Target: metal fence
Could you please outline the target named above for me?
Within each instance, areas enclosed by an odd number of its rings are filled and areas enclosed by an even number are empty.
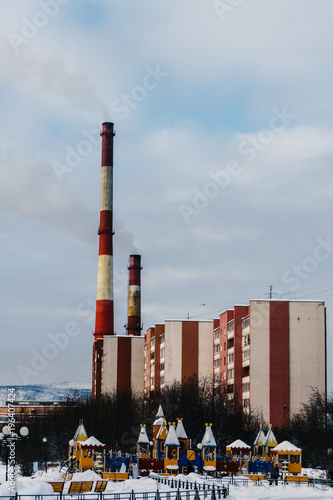
[[[58,499],[65,500],[81,499],[88,500],[217,500],[220,498],[225,498],[229,492],[227,488],[223,493],[221,487],[218,491],[214,489],[207,490],[208,488],[202,489],[194,488],[196,489],[181,490],[178,488],[173,491],[160,491],[158,488],[156,491],[138,492],[135,491],[118,493],[109,493],[105,492],[97,493],[71,494],[57,493],[51,494],[33,495],[29,494],[21,495],[17,493],[13,494],[13,496],[0,496],[0,500],[30,500],[34,497],[34,500],[54,500]]]

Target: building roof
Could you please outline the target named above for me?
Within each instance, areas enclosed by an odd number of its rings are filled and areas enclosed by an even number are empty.
[[[251,446],[248,445],[241,440],[239,438],[232,443],[226,446],[228,447],[225,448],[230,449],[251,449]]]
[[[298,451],[298,452],[302,451],[302,450],[286,440],[287,441],[284,441],[278,445],[271,449],[271,451],[283,452],[287,452]]]
[[[257,435],[253,444],[255,446],[262,446],[265,440],[265,434],[262,429],[262,427],[260,427],[260,429]]]
[[[82,442],[81,447],[90,447],[95,448],[100,447],[105,448],[105,444],[101,443],[98,439],[93,436],[90,436],[89,438],[84,441],[80,442],[81,444]]]
[[[203,447],[209,447],[216,448],[217,446],[215,439],[213,434],[211,425],[206,425],[206,430],[203,438],[201,443]]]
[[[159,405],[158,410],[156,414],[156,418],[159,417],[164,417],[164,414],[163,409],[161,405]]]
[[[273,447],[278,445],[276,444],[278,444],[275,436],[273,431],[271,427],[270,428],[267,434],[264,443],[263,441],[263,446]]]
[[[87,433],[83,424],[83,420],[81,421],[80,421],[79,425],[77,428],[73,438],[74,441],[78,441],[82,442],[88,439],[88,437]]]
[[[176,430],[176,434],[179,440],[180,439],[188,439],[188,437],[185,430],[182,420],[183,419],[178,419]]]
[[[176,430],[172,423],[171,425],[170,423],[167,436],[165,440],[164,446],[180,446],[180,444],[176,434]]]
[[[145,445],[149,444],[149,439],[146,430],[145,426],[142,425],[140,429],[140,431],[138,440],[138,444],[145,444]]]

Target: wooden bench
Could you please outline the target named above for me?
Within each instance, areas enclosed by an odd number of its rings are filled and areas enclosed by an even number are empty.
[[[308,483],[308,476],[300,476],[294,475],[296,476],[290,475],[289,475],[285,477],[286,482],[289,483]]]
[[[70,484],[69,491],[68,489],[68,494],[80,494],[90,492],[92,488],[93,482],[94,481],[72,481]]]
[[[53,491],[56,493],[61,493],[63,492],[64,484],[65,484],[64,481],[60,481],[52,482],[48,481],[48,484],[51,484],[52,488],[53,486]]]
[[[108,480],[97,480],[95,487],[94,492],[104,492],[108,483]]]
[[[127,473],[120,473],[114,472],[110,472],[108,473],[102,473],[102,477],[103,479],[107,479],[115,481],[123,481],[128,479],[129,478],[129,474]]]

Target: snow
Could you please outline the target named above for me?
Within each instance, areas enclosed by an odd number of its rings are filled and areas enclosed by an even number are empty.
[[[251,449],[251,446],[248,445],[241,440],[239,439],[238,439],[232,443],[228,445],[227,444],[227,449]]]
[[[148,445],[149,443],[149,439],[146,430],[145,426],[143,426],[140,428],[140,432],[138,440],[138,444],[144,444]]]
[[[206,430],[203,438],[201,443],[203,447],[211,447],[216,448],[217,446],[212,430],[211,426],[210,425],[206,427]]]
[[[170,424],[167,436],[165,441],[164,446],[180,446],[180,444],[176,434],[176,430],[172,423]]]
[[[271,451],[286,451],[291,452],[295,451],[299,452],[302,450],[288,441],[283,441],[278,445],[271,449]]]
[[[51,496],[47,496],[48,500],[57,500],[57,496],[53,494],[53,489],[51,485],[46,482],[34,482],[29,478],[21,478],[16,481],[15,487],[11,482],[8,481],[0,485],[0,497],[12,496],[14,495],[13,490],[20,495],[26,495],[24,500],[35,500],[34,495],[53,495]]]
[[[98,439],[93,436],[90,436],[89,438],[84,441],[78,441],[81,445],[82,449],[84,447],[105,447],[105,444],[101,443]]]
[[[333,500],[333,488],[322,490],[317,487],[304,485],[300,486],[295,484],[283,485],[274,485],[270,486],[268,481],[263,481],[261,485],[259,486],[249,480],[247,486],[243,485],[239,486],[230,484],[230,494],[227,498],[230,500],[303,500]],[[47,497],[48,500],[56,500],[60,497],[54,494],[51,486],[46,481],[56,481],[60,479],[59,469],[54,468],[34,479],[19,476],[16,483],[16,491],[22,495],[27,495],[23,500],[35,500],[34,495],[52,495]],[[121,482],[115,482],[109,481],[106,490],[107,493],[128,493],[133,490],[135,493],[152,491],[156,492],[157,488],[161,491],[170,491],[171,487],[156,482],[151,476],[137,479],[131,479]],[[184,481],[188,480],[198,485],[208,481],[210,485],[216,480],[212,477],[208,478],[194,473],[187,474],[189,475],[180,474],[176,476],[177,480]],[[72,480],[77,481],[96,481],[102,479],[94,472],[89,470],[82,473],[74,473]],[[8,498],[12,492],[8,491],[9,482],[0,485],[0,496]],[[308,476],[323,475],[323,471],[304,469]],[[68,491],[70,483],[69,481],[65,483],[64,494]],[[2,478],[4,474],[4,466],[0,466],[0,472]],[[228,478],[225,477],[224,484],[228,484]],[[152,474],[152,476],[157,476],[157,474]]]
[[[178,419],[176,431],[176,436],[177,434],[178,439],[188,439],[185,429],[183,424],[182,419]]]
[[[164,417],[164,413],[163,409],[161,405],[159,405],[158,410],[156,414],[156,417]]]

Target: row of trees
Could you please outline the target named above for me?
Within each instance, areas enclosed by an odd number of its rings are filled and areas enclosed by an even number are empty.
[[[159,405],[162,405],[167,422],[176,422],[177,417],[183,418],[185,428],[194,448],[202,439],[205,429],[205,423],[212,423],[213,431],[218,447],[218,454],[223,455],[227,444],[238,438],[252,445],[263,418],[258,414],[244,411],[241,405],[229,400],[227,392],[224,388],[214,388],[209,380],[204,380],[198,384],[196,380],[188,379],[182,384],[176,383],[154,394],[148,399],[136,394],[110,394],[95,400],[78,396],[67,400],[62,408],[55,408],[53,412],[42,417],[38,416],[26,417],[25,423],[30,429],[29,439],[24,443],[18,443],[17,456],[22,463],[66,460],[68,452],[68,441],[72,438],[80,420],[83,419],[87,432],[106,444],[107,450],[135,453],[141,423],[146,424],[148,435],[152,437],[152,425]],[[313,391],[312,397],[299,413],[292,417],[289,427],[284,429],[274,429],[278,442],[287,439],[303,449],[303,462],[306,466],[328,468],[332,468],[333,426],[333,399],[331,395],[327,402],[318,392]],[[41,439],[47,437],[46,448]]]

